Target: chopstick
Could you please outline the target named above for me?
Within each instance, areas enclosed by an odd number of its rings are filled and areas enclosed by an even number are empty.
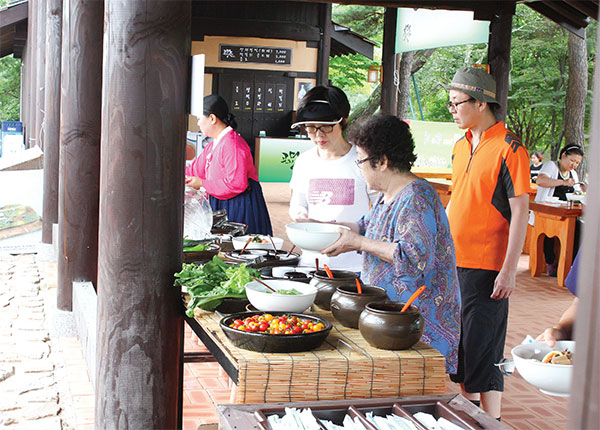
[[[292,252],[296,247],[296,245],[293,245],[289,252],[287,253],[286,258],[290,256]]]
[[[272,237],[270,235],[268,236],[270,241],[272,245],[276,255],[278,254],[278,251],[276,246],[274,242]]]
[[[319,259],[317,258],[315,258],[316,271],[319,271]]]
[[[328,277],[333,279],[334,277],[333,273],[331,271],[327,265],[328,264],[324,264],[324,267],[326,272],[328,276]]]
[[[253,237],[249,237],[247,241],[242,249],[239,254],[241,255],[245,250],[249,243],[251,242],[252,238]]]
[[[253,279],[258,282],[272,291],[276,293],[276,290],[274,289],[270,286],[261,280],[256,277],[252,276]]]

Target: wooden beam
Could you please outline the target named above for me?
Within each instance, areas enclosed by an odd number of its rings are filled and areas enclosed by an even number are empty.
[[[29,88],[26,101],[27,117],[27,129],[25,145],[28,148],[32,147],[37,140],[36,112],[37,76],[36,70],[37,64],[36,46],[37,36],[37,27],[36,22],[38,3],[43,0],[28,0],[29,5],[28,14],[28,65],[28,78]]]
[[[583,38],[585,34],[585,28],[574,24],[568,19],[545,4],[541,2],[531,2],[526,4],[542,15],[551,20],[555,22],[567,30]]]
[[[329,81],[329,62],[331,50],[331,43],[332,31],[331,22],[332,4],[324,4],[320,6],[319,19],[319,23],[321,30],[321,45],[319,51],[317,69],[317,85],[328,85]]]
[[[500,105],[495,111],[497,119],[505,122],[507,109],[508,89],[510,70],[510,55],[511,41],[512,19],[514,8],[509,5],[497,10],[495,18],[490,22],[490,32],[488,46],[488,62],[490,65],[490,71],[496,81],[496,98]]]
[[[189,81],[191,1],[153,0],[111,1],[107,10],[104,48],[102,138],[99,245],[97,373],[95,423],[97,429],[174,429],[181,425],[177,419],[182,334],[180,330],[182,321],[181,291],[173,286],[173,273],[180,270],[182,258],[185,143],[187,120],[186,103]]]
[[[394,84],[394,73],[396,69],[396,55],[395,50],[397,19],[397,9],[389,7],[385,9],[384,20],[384,27],[382,61],[382,72],[383,76],[381,96],[381,113],[392,115],[397,115],[397,90]]]
[[[72,311],[72,281],[88,281],[97,286],[98,230],[100,151],[102,62],[102,45],[104,0],[64,0],[63,11],[61,80],[60,121],[60,179],[58,219],[59,219],[57,305],[60,310]]]
[[[373,58],[374,45],[364,40],[357,36],[353,35],[348,31],[335,31],[335,25],[332,23],[330,23],[331,29],[331,33],[332,43],[337,42],[342,45],[351,49],[356,52],[361,54],[366,57],[372,60]]]
[[[26,21],[28,18],[29,4],[28,2],[24,2],[19,4],[8,7],[0,13],[0,28],[3,28],[13,24],[19,23],[21,21]]]
[[[62,0],[48,0],[47,9],[46,36],[46,67],[45,72],[46,84],[44,104],[45,116],[44,178],[42,242],[49,244],[53,243],[52,232],[53,224],[58,223],[58,196],[59,174],[59,163],[60,113],[60,87],[62,20]]]
[[[600,215],[600,68],[596,67],[594,74],[591,134],[588,159],[589,185],[584,217],[585,223],[583,228],[580,266],[578,270],[577,291],[579,298],[574,337],[577,347],[577,356],[573,371],[571,386],[568,423],[570,428],[583,429],[600,428],[600,368],[598,364],[600,360],[600,298],[600,249],[597,245],[600,241],[600,226],[597,221]],[[600,37],[598,37],[596,49],[600,49]]]
[[[46,11],[47,1],[43,0],[38,3],[36,21],[37,29],[35,42],[37,47],[36,60],[36,72],[37,76],[36,80],[37,84],[35,95],[36,134],[37,138],[36,143],[43,151],[43,142],[44,107],[45,77],[45,67],[46,27]]]
[[[593,1],[575,0],[562,0],[567,4],[576,9],[585,15],[595,19],[598,19],[599,10],[598,3]]]
[[[565,2],[557,2],[545,0],[542,0],[542,3],[557,13],[562,16],[575,27],[581,27],[585,28],[590,23],[590,19],[587,15],[582,13],[576,9],[571,7]]]
[[[275,38],[304,41],[320,41],[320,33],[319,28],[303,23],[296,23],[272,21],[252,21],[233,19],[192,18],[192,40],[197,41],[203,40],[205,36],[226,36],[249,37]]]

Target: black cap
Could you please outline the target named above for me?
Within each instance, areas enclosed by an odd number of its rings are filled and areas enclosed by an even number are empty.
[[[309,102],[298,110],[296,120],[296,122],[290,127],[294,128],[298,126],[312,123],[329,124],[336,124],[341,122],[343,118],[336,114],[327,100],[315,100],[310,102]]]

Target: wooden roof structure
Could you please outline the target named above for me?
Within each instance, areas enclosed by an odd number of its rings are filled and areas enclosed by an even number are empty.
[[[4,7],[0,8],[0,58],[14,53],[14,58],[21,58],[27,37],[28,0],[24,0],[14,3],[12,3]]]
[[[130,0],[126,2],[94,0],[29,0],[27,14],[28,40],[23,50],[23,121],[34,141],[44,130],[44,218],[43,241],[52,242],[51,222],[59,223],[58,308],[70,311],[73,280],[93,281],[98,293],[97,361],[96,372],[96,428],[175,428],[181,426],[182,381],[182,309],[180,292],[173,287],[173,273],[180,270],[182,257],[184,169],[192,9],[204,0]],[[596,365],[600,357],[600,287],[600,227],[595,223],[585,223],[583,266],[580,282],[581,306],[576,338],[578,345],[569,421],[576,428],[600,428],[600,371]],[[488,59],[498,84],[498,99],[507,100],[511,27],[516,1],[402,0],[335,0],[339,3],[385,6],[383,56],[382,112],[393,113],[394,95],[393,78],[396,7],[414,7],[473,10],[476,18],[491,20]],[[590,162],[590,196],[586,216],[593,220],[600,218],[600,68],[596,68]],[[571,30],[583,29],[598,7],[598,0],[550,0],[531,3]],[[331,22],[331,1],[284,1],[301,9],[311,3],[321,3],[319,22]],[[23,7],[21,3],[0,10],[0,33],[24,19],[6,18]],[[265,10],[275,2],[240,0],[240,6]],[[321,61],[329,61],[331,35],[323,39]],[[332,27],[322,25],[319,31],[329,34]],[[205,0],[216,8],[219,2]],[[268,35],[269,27],[260,29]]]

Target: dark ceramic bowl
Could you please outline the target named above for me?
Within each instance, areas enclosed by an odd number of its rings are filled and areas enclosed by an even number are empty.
[[[337,288],[335,293],[331,296],[331,310],[334,316],[343,326],[353,328],[358,328],[359,318],[363,310],[368,303],[375,302],[381,302],[389,300],[385,289],[375,286],[363,285],[361,294],[358,293],[356,285],[353,286],[342,286]]]
[[[250,303],[247,298],[224,298],[222,302],[215,310],[223,314],[232,314],[236,313],[245,312],[247,307]]]
[[[220,249],[220,245],[212,243],[208,247],[208,248],[202,251],[183,251],[183,263],[203,263],[207,262],[217,255]]]
[[[332,324],[325,319],[316,316],[298,313],[282,312],[268,312],[274,316],[289,315],[304,319],[310,320],[316,323],[320,322],[324,324],[325,328],[319,332],[291,335],[275,335],[253,332],[246,332],[234,329],[228,326],[235,320],[266,313],[266,312],[255,311],[239,313],[224,317],[220,322],[220,327],[224,333],[236,347],[258,352],[271,353],[286,353],[308,351],[317,348],[324,342],[332,328]]]
[[[412,305],[403,313],[400,312],[405,303],[393,302],[386,302],[382,303],[368,303],[360,316],[359,321],[359,329],[364,339],[372,346],[376,348],[390,350],[401,350],[410,348],[420,340],[424,327],[424,321],[423,317],[416,306]]]
[[[314,286],[318,291],[314,304],[320,308],[326,310],[331,310],[331,298],[338,286],[355,286],[355,281],[358,277],[357,273],[351,271],[337,270],[331,270],[333,278],[329,278],[325,270],[316,270],[313,274],[310,284]]]

